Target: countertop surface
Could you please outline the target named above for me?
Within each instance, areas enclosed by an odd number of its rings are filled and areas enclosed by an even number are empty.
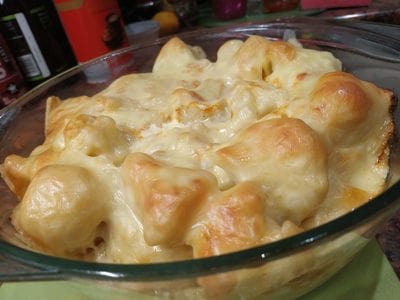
[[[393,268],[399,279],[400,279],[400,212],[397,212],[397,214],[384,224],[378,233],[376,237],[389,262]]]

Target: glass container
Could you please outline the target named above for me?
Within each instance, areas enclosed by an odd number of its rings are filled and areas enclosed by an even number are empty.
[[[398,147],[394,145],[391,160],[391,175],[388,189],[369,202],[338,218],[318,227],[275,242],[219,256],[191,260],[149,264],[110,264],[76,261],[40,254],[27,249],[22,242],[16,239],[8,217],[17,200],[0,179],[1,221],[0,259],[2,267],[0,281],[43,280],[63,280],[98,299],[108,295],[122,299],[154,299],[163,298],[186,299],[211,298],[234,299],[253,298],[270,299],[298,297],[319,286],[349,262],[373,238],[378,227],[400,208],[400,195]],[[392,89],[398,96],[400,92],[398,81],[400,77],[400,43],[391,37],[330,22],[305,19],[291,19],[267,23],[249,23],[214,29],[206,29],[179,35],[188,44],[201,46],[212,61],[216,59],[216,50],[226,41],[233,38],[242,39],[255,34],[274,40],[295,36],[305,47],[329,51],[342,61],[345,70],[385,88]],[[0,112],[0,162],[11,152],[27,156],[35,146],[42,142],[45,111],[45,99],[53,94],[63,99],[84,94],[90,96],[103,89],[119,76],[133,72],[149,72],[160,49],[168,37],[151,42],[147,42],[126,48],[73,68],[32,90]],[[112,65],[117,62],[114,72],[94,83],[85,77],[85,71],[105,62]],[[199,278],[208,281],[210,290],[197,284]],[[395,110],[396,125],[399,111]],[[236,280],[235,288],[232,288],[232,280]]]

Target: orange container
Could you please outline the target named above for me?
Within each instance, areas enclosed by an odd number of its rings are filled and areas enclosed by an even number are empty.
[[[128,46],[128,43],[122,22],[120,9],[117,0],[53,0],[76,57],[79,62],[84,62],[107,53],[113,50],[123,47]]]

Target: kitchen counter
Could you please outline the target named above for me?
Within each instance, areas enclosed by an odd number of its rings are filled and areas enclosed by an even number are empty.
[[[376,237],[389,262],[393,268],[400,280],[400,210],[396,215],[383,225],[377,234]]]

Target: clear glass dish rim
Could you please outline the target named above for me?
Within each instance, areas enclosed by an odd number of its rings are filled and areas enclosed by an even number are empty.
[[[211,257],[181,261],[145,264],[117,264],[90,262],[66,259],[30,251],[0,240],[0,253],[10,259],[35,267],[48,270],[56,270],[67,277],[73,276],[92,279],[115,280],[150,281],[159,280],[183,279],[261,265],[273,260],[281,258],[336,237],[366,223],[386,209],[400,206],[400,181],[397,181],[383,193],[356,209],[334,220],[296,235],[270,243],[239,251]],[[208,34],[244,32],[253,29],[265,29],[290,28],[294,26],[299,29],[318,26],[320,31],[322,25],[333,30],[340,30],[352,34],[356,33],[380,43],[392,41],[390,37],[360,29],[356,29],[343,26],[334,21],[317,20],[310,18],[296,18],[264,22],[260,20],[210,29],[209,28],[183,33],[176,35],[182,38],[198,35],[203,33]],[[145,43],[115,51],[81,65],[76,66],[56,76],[31,90],[16,101],[0,111],[0,117],[10,111],[26,104],[48,86],[52,86],[77,73],[83,68],[100,60],[106,60],[107,58],[148,46],[161,45],[171,37],[165,37],[152,42]],[[400,54],[400,45],[396,50]]]

